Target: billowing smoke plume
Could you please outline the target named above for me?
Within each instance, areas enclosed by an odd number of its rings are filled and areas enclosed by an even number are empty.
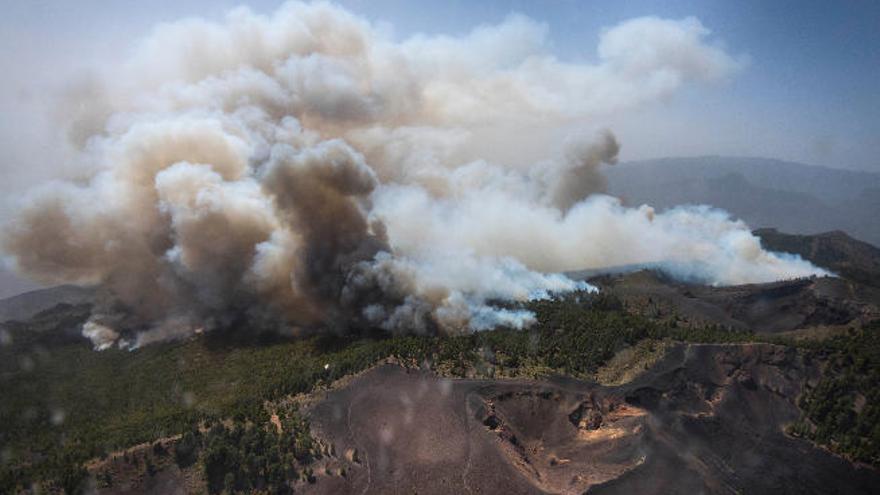
[[[268,324],[292,330],[370,325],[401,332],[456,332],[505,325],[522,328],[533,320],[529,312],[493,307],[492,300],[520,301],[589,286],[559,274],[565,271],[616,265],[659,264],[682,277],[718,284],[763,281],[818,273],[809,263],[764,251],[745,225],[707,207],[681,208],[657,215],[650,207],[629,208],[605,194],[600,165],[614,163],[620,146],[609,131],[568,139],[563,146],[548,146],[530,136],[563,133],[570,122],[594,121],[633,106],[667,97],[687,82],[721,80],[737,70],[741,62],[705,41],[708,31],[696,20],[634,19],[602,32],[596,64],[569,64],[547,54],[546,27],[518,15],[460,37],[418,36],[398,42],[363,20],[333,5],[288,3],[269,17],[235,9],[220,23],[192,19],[158,26],[124,67],[103,68],[109,76],[63,108],[75,110],[68,133],[82,148],[77,160],[89,164],[88,180],[52,183],[28,194],[19,215],[4,230],[3,249],[22,273],[46,283],[99,284],[109,296],[83,330],[99,349],[113,344],[127,328],[138,328],[135,345],[233,323]],[[517,154],[545,156],[544,160],[501,160]]]

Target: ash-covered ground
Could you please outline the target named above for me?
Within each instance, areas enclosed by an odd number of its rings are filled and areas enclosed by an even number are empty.
[[[334,443],[341,454],[335,461],[351,475],[320,480],[312,490],[319,493],[873,493],[880,482],[880,472],[853,464],[807,442],[784,434],[783,427],[800,416],[795,400],[807,383],[818,379],[818,367],[790,349],[769,345],[680,345],[673,346],[662,360],[633,382],[619,387],[606,387],[574,380],[521,381],[449,380],[424,371],[407,371],[395,366],[382,366],[359,377],[344,388],[330,393],[310,409],[315,434]]]
[[[812,249],[840,263],[826,268],[861,276],[817,277],[723,287],[681,282],[653,269],[590,275],[586,280],[601,289],[529,304],[537,322],[529,329],[502,328],[455,336],[390,335],[384,332],[286,337],[272,333],[245,340],[233,329],[127,350],[96,351],[80,331],[92,312],[91,304],[58,304],[21,321],[7,321],[0,326],[0,441],[0,491],[14,493],[294,493],[874,493],[880,484],[880,395],[880,299],[875,286],[863,281],[873,268],[840,250]],[[45,291],[24,299],[46,306],[61,291]],[[788,239],[791,244],[821,246],[825,237]]]

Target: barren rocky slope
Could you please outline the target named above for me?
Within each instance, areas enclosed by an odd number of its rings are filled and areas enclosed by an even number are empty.
[[[526,381],[450,380],[422,371],[407,371],[395,366],[383,366],[362,376],[344,388],[330,393],[309,410],[315,434],[336,446],[336,452],[349,452],[336,459],[351,475],[318,482],[313,489],[319,493],[621,493],[871,493],[880,481],[877,470],[852,464],[805,441],[787,436],[782,428],[800,415],[795,400],[805,383],[817,380],[818,368],[794,350],[766,344],[726,345],[675,345],[664,359],[633,382],[620,387],[604,387],[574,380]]]
[[[89,305],[59,305],[25,321],[0,323],[0,492],[21,493],[291,493],[873,493],[880,484],[880,322],[878,288],[851,278],[821,277],[733,287],[709,287],[673,281],[656,270],[590,276],[603,289],[598,294],[578,293],[528,304],[538,321],[528,330],[496,329],[462,336],[392,336],[379,332],[297,338],[217,332],[134,350],[94,352],[80,330],[91,310]],[[834,239],[835,252],[850,253],[846,240]],[[867,266],[864,259],[843,256],[849,266]],[[800,237],[796,245],[818,245],[826,241]],[[803,252],[818,264],[823,248]]]

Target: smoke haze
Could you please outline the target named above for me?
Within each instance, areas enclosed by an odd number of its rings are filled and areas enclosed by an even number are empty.
[[[658,214],[649,205],[630,209],[606,194],[601,167],[615,163],[620,146],[611,131],[602,129],[602,118],[670,96],[686,84],[724,80],[744,64],[708,40],[710,32],[696,19],[636,18],[605,30],[599,40],[595,64],[570,64],[549,55],[546,27],[519,15],[497,25],[480,26],[464,36],[418,36],[398,42],[367,22],[332,4],[287,3],[269,17],[242,8],[231,11],[222,23],[191,19],[157,26],[123,67],[102,69],[108,76],[68,93],[62,125],[78,150],[70,162],[82,164],[77,180],[60,180],[27,193],[14,220],[4,227],[3,249],[19,272],[43,283],[98,284],[106,295],[83,332],[100,350],[115,344],[139,345],[242,321],[276,326],[290,331],[372,325],[394,332],[462,332],[504,325],[521,328],[533,321],[528,311],[496,308],[490,300],[520,301],[590,287],[561,275],[563,271],[631,264],[658,264],[680,278],[715,284],[758,282],[823,273],[802,259],[764,251],[746,225],[710,207],[682,207]],[[572,122],[595,124],[594,133],[568,135]],[[534,136],[563,136],[549,141]]]

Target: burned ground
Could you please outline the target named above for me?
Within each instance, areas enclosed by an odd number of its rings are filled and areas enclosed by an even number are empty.
[[[621,298],[630,310],[653,318],[672,319],[693,325],[717,325],[736,330],[747,330],[759,333],[779,333],[820,326],[859,326],[880,317],[880,290],[850,280],[833,277],[809,278],[763,284],[753,284],[725,287],[715,287],[677,282],[656,271],[645,270],[630,273],[593,277],[590,281]]]
[[[800,256],[827,270],[836,276],[800,278],[769,283],[726,286],[712,286],[675,280],[659,269],[641,269],[637,267],[571,272],[571,276],[583,278],[622,299],[630,310],[652,318],[671,319],[690,325],[717,325],[726,328],[764,333],[781,333],[819,327],[859,327],[880,317],[880,291],[877,280],[880,263],[880,249],[837,232],[812,235],[788,235],[769,228],[755,231],[766,248]]]
[[[716,345],[679,344],[670,349],[665,358],[634,381],[621,387],[606,387],[570,379],[497,381],[441,378],[429,372],[383,366],[361,376],[342,389],[330,392],[310,409],[314,433],[350,455],[338,457],[351,475],[326,483],[321,479],[313,488],[320,493],[732,493],[871,493],[880,481],[876,469],[854,465],[803,440],[785,435],[784,426],[800,417],[796,401],[805,384],[818,380],[818,366],[796,350],[766,344]]]
[[[79,332],[91,306],[59,305],[22,322],[7,322],[0,326],[0,444],[0,491],[57,493],[91,487],[102,493],[220,492],[224,490],[335,493],[768,493],[870,493],[877,483],[880,460],[880,391],[880,330],[877,289],[847,278],[810,278],[734,287],[709,287],[674,281],[653,270],[591,277],[603,289],[597,294],[581,292],[528,303],[537,323],[527,330],[503,328],[456,336],[407,336],[373,332],[351,335],[242,340],[220,331],[129,351],[114,349],[96,353]],[[307,419],[296,428],[277,428],[302,413]],[[170,455],[151,451],[157,440]]]

